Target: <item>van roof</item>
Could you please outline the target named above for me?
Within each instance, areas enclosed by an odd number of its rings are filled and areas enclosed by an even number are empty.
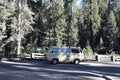
[[[50,48],[77,48],[82,49],[80,47],[76,47],[70,46],[53,46]]]

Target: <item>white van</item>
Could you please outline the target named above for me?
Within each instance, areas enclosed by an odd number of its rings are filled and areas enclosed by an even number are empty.
[[[79,64],[80,61],[84,60],[84,56],[82,52],[81,48],[77,47],[53,47],[47,52],[46,57],[46,59],[54,64],[58,64],[60,62],[71,62],[75,64]]]

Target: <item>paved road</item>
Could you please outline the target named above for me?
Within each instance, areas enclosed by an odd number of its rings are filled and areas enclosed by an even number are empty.
[[[1,62],[0,63],[0,80],[111,80],[120,80],[120,63],[105,63],[89,62],[82,62],[78,65],[70,64],[63,64],[53,65],[46,62],[40,61],[28,61],[23,63],[19,62],[11,62],[3,61]]]

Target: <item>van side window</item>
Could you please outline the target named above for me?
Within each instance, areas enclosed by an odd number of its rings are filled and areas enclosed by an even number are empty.
[[[70,48],[66,48],[65,50],[65,54],[70,54],[71,52]]]
[[[59,53],[59,50],[61,49],[57,48],[52,48],[50,51],[50,53]]]
[[[61,48],[61,53],[65,53],[65,48]]]
[[[71,49],[72,53],[79,53],[79,49]]]

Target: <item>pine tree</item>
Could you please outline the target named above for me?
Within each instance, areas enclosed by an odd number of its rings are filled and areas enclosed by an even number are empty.
[[[26,39],[28,40],[26,43],[25,44],[27,45],[23,45],[26,47],[26,50],[31,43],[31,46],[35,46],[33,47],[36,48],[43,47],[45,45],[44,41],[45,41],[44,37],[45,38],[44,34],[45,35],[44,31],[45,32],[46,31],[45,27],[45,23],[47,23],[43,21],[46,21],[45,18],[44,14],[46,13],[44,13],[46,9],[45,3],[44,5],[43,0],[28,0],[28,4],[31,9],[34,13],[34,20],[35,24],[32,25],[32,26],[34,30],[35,31],[33,31],[27,35]],[[30,38],[28,37],[31,37],[31,39]],[[29,41],[29,39],[31,40]]]
[[[21,43],[23,42],[21,42],[24,37],[24,35],[30,32],[31,29],[32,31],[32,26],[31,25],[33,22],[33,17],[32,16],[33,14],[28,7],[27,2],[27,0],[16,0],[16,4],[13,3],[15,2],[11,2],[12,6],[13,4],[15,8],[14,14],[12,16],[11,23],[10,28],[11,26],[11,32],[12,30],[10,39],[14,40],[12,41],[17,41],[17,55],[20,55],[21,53]]]
[[[98,43],[97,42],[96,38],[99,32],[100,26],[100,19],[101,21],[99,13],[98,1],[96,0],[88,0],[90,1],[86,0],[83,0],[83,1],[84,6],[83,4],[84,8],[85,11],[83,12],[88,12],[84,14],[85,18],[85,24],[87,26],[88,32],[89,30],[89,37],[90,45],[93,51],[94,51]],[[87,25],[86,24],[89,24]]]
[[[116,45],[114,46],[118,46],[116,47],[120,48],[120,1],[119,0],[115,0],[116,2],[115,8],[114,11],[116,19],[116,23],[118,28],[118,36],[116,41]]]
[[[56,3],[56,13],[57,17],[56,15],[55,28],[55,45],[58,46],[63,46],[64,44],[64,37],[65,33],[64,35],[64,30],[66,26],[65,18],[64,11],[64,6],[62,0],[58,0]]]
[[[108,28],[106,36],[108,40],[107,43],[108,41],[108,46],[109,46],[113,47],[115,43],[116,39],[118,36],[119,29],[118,28],[116,24],[116,19],[114,14],[113,11],[111,11],[109,16],[108,19],[108,27],[106,28]]]
[[[11,17],[11,16],[14,12],[15,8],[14,10],[13,4],[12,6],[11,4],[6,1],[8,0],[0,0],[0,47],[2,48],[5,44],[4,45],[4,40],[3,39],[7,37],[6,30],[7,32],[7,22]]]
[[[106,38],[105,37],[106,33],[107,19],[108,15],[107,17],[108,14],[107,13],[108,4],[109,0],[98,0],[99,10],[99,12],[101,19],[100,32],[99,32],[101,39],[102,37],[103,43],[104,48],[106,44]],[[99,42],[98,48],[99,46],[100,45],[101,45]]]
[[[7,12],[5,6],[6,8],[5,4],[6,5],[4,1],[2,0],[0,2],[0,39],[1,41],[4,35],[4,33],[6,29],[6,24],[5,26],[6,22],[5,22],[7,15],[6,14]]]
[[[63,37],[64,28],[66,25],[64,14],[64,9],[62,0],[56,0],[58,1],[51,0],[50,3],[43,2],[44,4],[42,5],[46,5],[46,9],[45,7],[43,12],[43,10],[40,11],[42,11],[40,15],[42,16],[41,22],[42,24],[41,23],[42,28],[41,26],[40,31],[41,31],[45,32],[42,34],[45,34],[40,36],[43,36],[43,40],[44,39],[42,43],[43,43],[43,45],[47,47],[54,46],[62,46],[64,44]]]
[[[106,5],[105,3],[106,7],[102,7],[106,10],[104,13],[103,15],[102,13],[102,25],[101,23],[102,34],[105,48],[106,47],[112,47],[116,45],[116,40],[119,34],[118,35],[119,30],[117,24],[115,12],[114,9],[115,11],[115,7],[116,3],[113,7],[113,4],[111,4],[110,0],[107,0]]]
[[[65,44],[68,46],[76,46],[78,43],[78,28],[77,23],[76,10],[75,1],[71,0],[70,1],[68,0],[64,0],[65,4],[64,5],[66,20],[66,23],[67,25],[65,29]]]

